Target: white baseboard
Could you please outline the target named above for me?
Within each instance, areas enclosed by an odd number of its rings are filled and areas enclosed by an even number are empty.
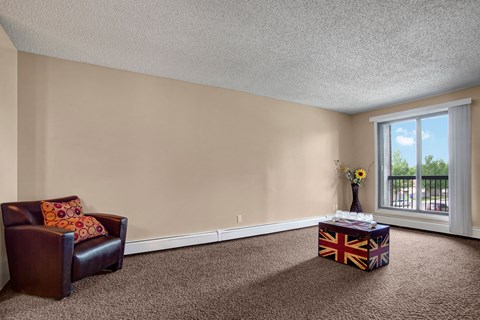
[[[297,220],[285,221],[275,223],[235,228],[184,235],[160,238],[127,242],[125,248],[125,255],[162,250],[188,246],[224,241],[278,232],[319,225],[318,222],[326,220],[326,216],[319,216],[315,217]]]
[[[403,218],[391,217],[375,215],[375,221],[386,224],[417,229],[438,232],[445,233],[449,233],[449,228],[448,224],[443,223],[439,222],[430,222],[411,220]]]
[[[375,215],[375,221],[386,224],[397,226],[412,228],[422,230],[437,232],[442,233],[453,235],[449,230],[448,222],[443,224],[441,221],[435,222],[434,221],[430,222],[413,220],[402,218],[392,217],[380,215]],[[469,237],[480,239],[480,228],[473,227],[472,230],[472,235]]]
[[[475,238],[480,239],[480,228],[478,228],[474,227],[472,230],[472,237]]]
[[[204,244],[243,238],[296,229],[318,225],[318,222],[326,220],[326,216],[317,216],[317,217],[260,225],[242,227],[184,235],[144,240],[132,241],[126,243],[125,252],[126,255],[170,249],[188,246]],[[448,224],[440,222],[428,222],[411,220],[394,217],[375,215],[376,222],[423,230],[450,234]],[[472,237],[480,240],[480,228],[473,228]]]
[[[125,255],[169,249],[187,246],[210,243],[218,241],[218,232],[204,232],[206,233],[201,233],[178,236],[167,237],[163,238],[152,239],[127,242],[125,246]]]
[[[326,216],[319,217],[311,218],[299,220],[287,221],[276,223],[261,225],[230,229],[223,230],[219,230],[220,237],[219,241],[231,240],[236,239],[278,232],[296,229],[318,225],[319,222],[326,220]]]

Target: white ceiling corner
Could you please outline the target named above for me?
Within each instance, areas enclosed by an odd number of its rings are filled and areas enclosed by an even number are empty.
[[[356,113],[480,84],[480,0],[383,1],[341,0],[326,1],[304,0],[261,0],[257,1],[185,0],[146,1],[142,0],[52,0],[40,1],[30,0],[14,1],[0,0],[0,22],[18,50],[76,61],[237,90],[348,113]]]

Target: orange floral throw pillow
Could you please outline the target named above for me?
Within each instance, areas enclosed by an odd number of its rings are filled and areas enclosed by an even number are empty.
[[[93,217],[84,215],[80,199],[77,198],[68,202],[55,202],[41,201],[41,208],[44,219],[44,223],[46,226],[63,228],[74,232],[74,243],[77,243],[86,239],[108,234],[107,230],[104,227],[98,220]]]
[[[89,216],[83,216],[81,217],[77,217],[65,219],[59,219],[51,221],[46,224],[48,226],[63,228],[74,232],[74,243],[77,243],[87,239],[108,234],[107,230],[104,227],[96,218]]]
[[[54,221],[58,219],[65,219],[84,216],[83,210],[80,199],[77,198],[68,202],[55,202],[41,201],[41,208],[43,215],[44,219],[44,223],[46,226],[48,222]]]

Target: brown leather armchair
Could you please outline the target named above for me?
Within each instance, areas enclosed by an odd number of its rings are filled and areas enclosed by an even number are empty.
[[[76,281],[105,269],[114,271],[122,268],[127,228],[127,218],[108,214],[84,214],[95,217],[107,230],[110,235],[93,238],[74,244],[74,232],[65,229],[45,226],[40,201],[30,201],[26,202],[14,202],[1,204],[5,234],[5,241],[12,289],[18,292],[59,299],[64,298],[72,293],[72,283]],[[78,196],[46,200],[54,202],[64,202],[74,200]]]

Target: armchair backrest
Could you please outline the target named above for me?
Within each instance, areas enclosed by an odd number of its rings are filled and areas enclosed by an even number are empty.
[[[1,204],[3,223],[5,228],[16,225],[43,225],[44,223],[43,215],[41,209],[41,201],[25,201],[21,202],[15,202],[5,203]],[[60,202],[65,202],[73,200],[79,197],[75,196],[72,196],[61,198],[45,200],[45,201]]]

